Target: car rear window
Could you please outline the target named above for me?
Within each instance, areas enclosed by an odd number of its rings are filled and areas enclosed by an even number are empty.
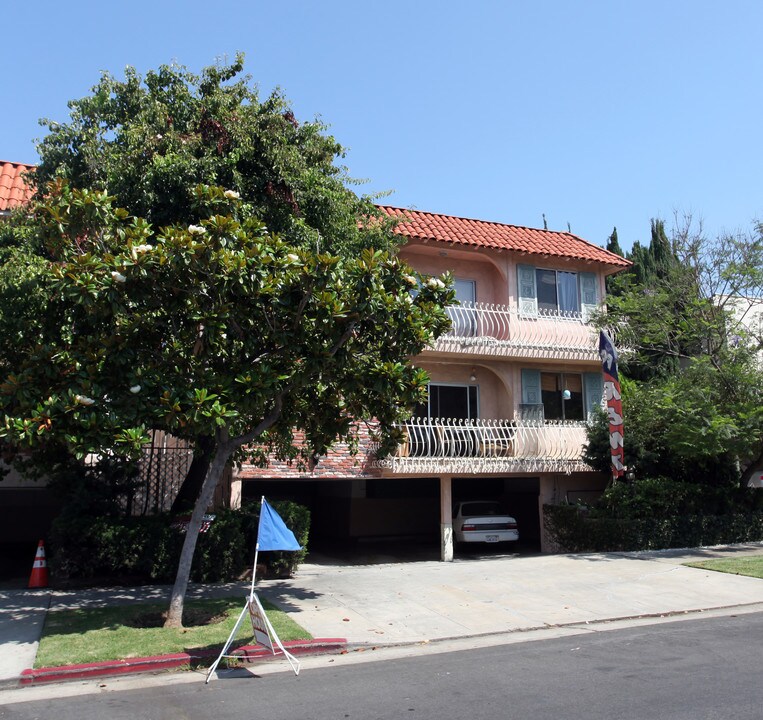
[[[505,513],[499,503],[493,502],[471,502],[462,504],[462,516],[504,515]]]

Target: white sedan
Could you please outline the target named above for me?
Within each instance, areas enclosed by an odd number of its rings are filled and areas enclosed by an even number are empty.
[[[516,520],[505,512],[500,503],[493,501],[467,501],[456,504],[454,509],[453,526],[456,543],[471,543],[478,542],[485,543],[508,542],[517,541],[519,537]]]

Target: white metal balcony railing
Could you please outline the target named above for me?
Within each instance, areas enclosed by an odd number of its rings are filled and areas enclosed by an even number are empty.
[[[530,351],[558,351],[596,358],[598,354],[595,329],[587,324],[586,314],[579,312],[556,312],[540,309],[532,315],[522,313],[515,307],[491,304],[466,302],[456,306],[448,306],[447,311],[452,323],[451,329],[436,341],[434,349],[447,350],[456,344],[462,349],[469,348],[492,351],[502,354],[512,354]]]
[[[402,424],[406,439],[397,448],[394,454],[377,462],[378,466],[397,472],[471,473],[478,472],[566,472],[591,470],[582,460],[582,453],[586,438],[586,423],[582,421],[483,420],[479,419],[466,420],[423,418],[414,418]]]

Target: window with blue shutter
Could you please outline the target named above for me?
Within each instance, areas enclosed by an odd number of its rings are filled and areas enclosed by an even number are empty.
[[[519,413],[521,420],[557,420],[580,421],[586,418],[595,404],[600,403],[603,387],[600,373],[563,373],[543,372],[532,369],[521,369],[522,392]]]
[[[527,265],[518,265],[518,302],[520,315],[526,317],[536,317],[539,311],[545,315],[557,315],[580,317],[586,322],[599,304],[598,277],[595,273],[580,273],[551,269],[537,268]]]

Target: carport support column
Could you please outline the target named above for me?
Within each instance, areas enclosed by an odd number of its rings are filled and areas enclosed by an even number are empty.
[[[555,477],[548,475],[540,477],[539,488],[538,510],[540,525],[541,553],[548,553],[558,552],[558,548],[552,542],[547,534],[544,521],[543,508],[544,504],[556,504],[555,481]]]
[[[441,520],[440,524],[441,542],[441,560],[445,562],[452,562],[454,557],[453,542],[452,507],[452,479],[450,475],[440,477],[440,510]]]

